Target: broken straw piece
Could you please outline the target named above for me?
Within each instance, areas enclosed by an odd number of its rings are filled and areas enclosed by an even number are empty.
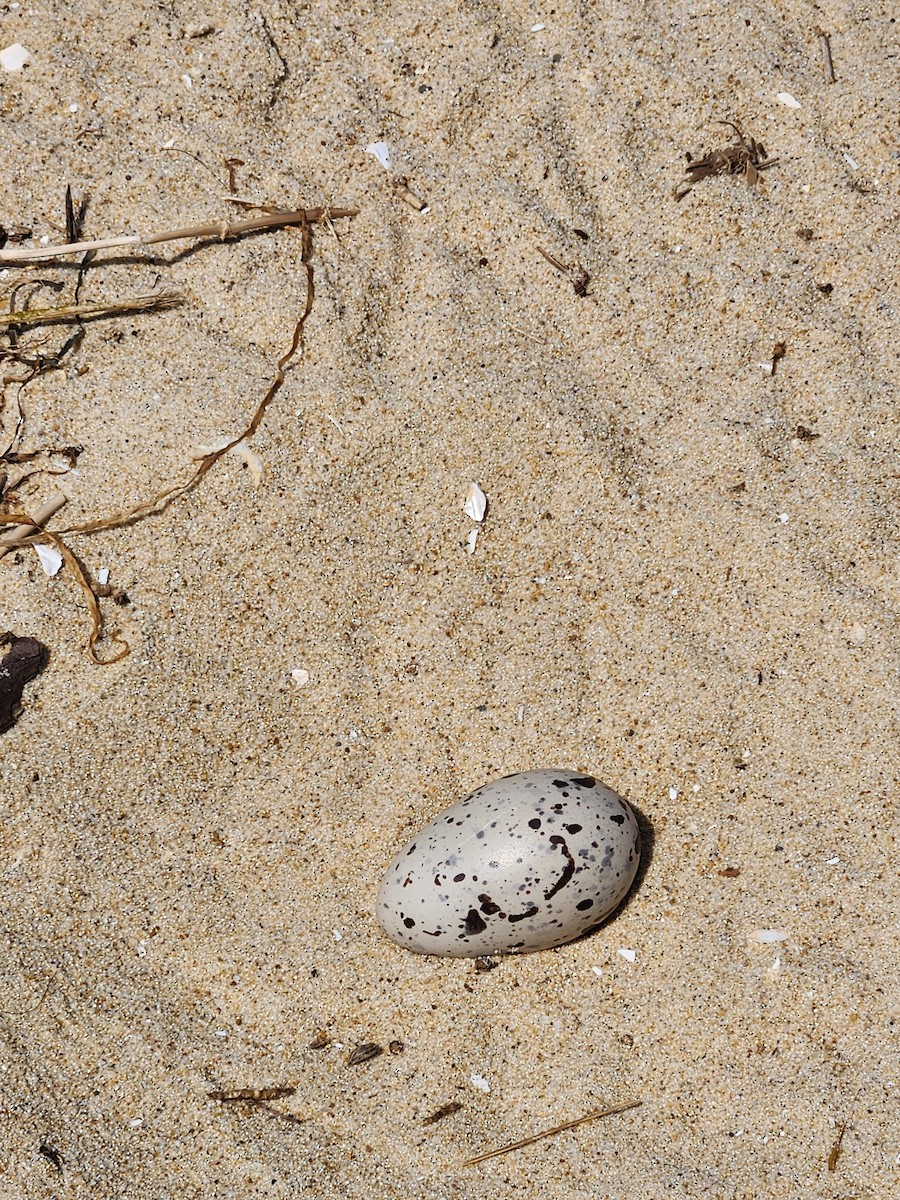
[[[487,506],[487,497],[477,483],[473,481],[469,486],[464,506],[464,513],[473,520],[480,523],[484,520]]]
[[[62,555],[56,547],[40,543],[34,543],[34,549],[37,554],[43,569],[46,575],[52,578],[60,571],[63,561]]]

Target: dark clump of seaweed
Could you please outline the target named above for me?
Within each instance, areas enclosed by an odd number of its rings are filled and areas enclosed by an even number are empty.
[[[690,158],[685,169],[685,178],[674,192],[674,199],[681,200],[702,180],[713,176],[724,175],[741,176],[749,186],[757,186],[760,181],[760,172],[776,164],[779,159],[768,157],[764,145],[752,137],[746,138],[738,126],[730,121],[718,122],[729,127],[735,132],[736,142],[713,151],[699,158]]]

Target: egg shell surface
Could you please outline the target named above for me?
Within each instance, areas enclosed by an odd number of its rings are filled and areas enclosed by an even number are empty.
[[[459,957],[471,957],[548,949],[579,937],[606,918],[624,899],[638,870],[641,834],[633,811],[621,797],[591,776],[566,769],[541,769],[514,774],[482,786],[426,824],[394,859],[380,886],[376,914],[386,934],[398,944],[419,953]]]

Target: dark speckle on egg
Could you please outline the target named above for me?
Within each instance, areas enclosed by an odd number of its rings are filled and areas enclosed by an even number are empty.
[[[483,786],[427,823],[397,856],[383,879],[377,901],[377,917],[388,936],[400,945],[420,953],[472,957],[552,948],[578,937],[607,918],[624,899],[637,872],[640,855],[640,832],[632,809],[614,792],[591,776],[557,769],[526,771]]]

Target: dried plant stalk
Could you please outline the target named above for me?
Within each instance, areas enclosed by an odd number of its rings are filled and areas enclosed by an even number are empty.
[[[305,220],[301,220],[303,243],[301,258],[307,274],[307,290],[304,308],[295,325],[290,346],[277,362],[275,376],[267,391],[260,401],[248,425],[226,443],[203,457],[198,466],[184,481],[162,491],[152,498],[130,509],[111,516],[64,529],[60,532],[66,534],[87,534],[124,526],[162,511],[173,501],[193,489],[219,459],[241,442],[251,437],[257,430],[270,404],[285,382],[288,365],[302,347],[305,324],[312,310],[315,294],[313,269],[310,258],[312,248],[310,226]],[[317,209],[312,211],[327,214],[328,210]],[[351,210],[340,210],[345,215]]]
[[[222,240],[249,232],[292,225],[305,225],[358,215],[359,208],[333,208],[319,206],[314,208],[267,213],[257,217],[236,221],[223,220],[192,225],[147,235],[133,234],[90,241],[80,241],[52,247],[0,248],[0,263],[18,264],[101,250],[128,247],[145,247],[169,241],[215,237]]]
[[[34,512],[33,517],[27,517],[25,523],[15,526],[0,537],[0,559],[15,547],[28,544],[30,540],[40,537],[41,527],[67,503],[68,499],[63,493],[57,492]],[[10,523],[8,516],[0,516],[0,524]]]
[[[545,1138],[574,1128],[586,1122],[626,1111],[641,1105],[642,1100],[632,1100],[605,1109],[593,1111],[580,1117],[490,1151],[485,1152],[467,1160],[461,1164],[463,1167],[475,1165],[494,1157],[525,1147]]]
[[[184,304],[184,296],[174,291],[165,291],[111,302],[87,302],[41,309],[29,309],[13,311],[0,315],[0,329],[14,326],[19,328],[61,323],[75,320],[168,310]]]

